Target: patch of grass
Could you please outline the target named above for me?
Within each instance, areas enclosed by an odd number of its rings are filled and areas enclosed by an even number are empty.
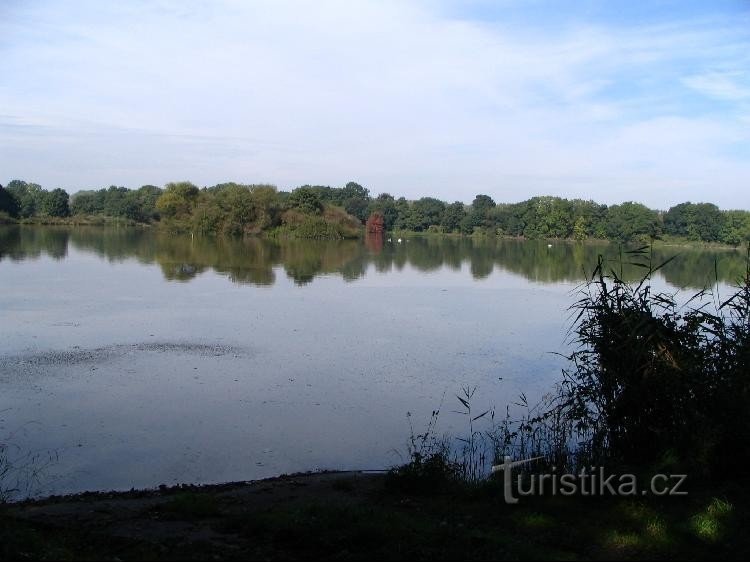
[[[163,505],[159,506],[158,511],[172,518],[189,520],[215,517],[220,514],[220,504],[215,496],[202,493],[186,492],[182,492],[177,494]]]
[[[707,489],[683,499],[652,498],[528,497],[516,506],[504,505],[501,494],[489,486],[459,489],[451,493],[435,495],[400,493],[369,485],[365,494],[353,479],[356,494],[343,496],[335,492],[305,497],[305,488],[295,488],[295,497],[270,504],[252,505],[251,495],[242,495],[249,503],[235,502],[220,510],[212,492],[179,492],[168,500],[174,514],[193,522],[195,537],[174,537],[171,531],[156,539],[154,533],[124,541],[108,536],[106,527],[97,528],[95,534],[85,525],[52,526],[0,518],[0,558],[7,559],[20,557],[78,559],[110,558],[131,559],[146,557],[151,559],[198,558],[306,559],[319,557],[357,560],[379,558],[387,560],[504,559],[522,560],[537,559],[745,559],[750,549],[742,522],[748,517],[747,491],[738,486],[731,489]],[[153,523],[153,514],[144,513],[139,524]],[[222,537],[214,542],[197,538],[211,534]],[[127,525],[134,523],[128,515]]]
[[[611,550],[617,551],[641,549],[642,545],[641,538],[637,533],[629,532],[625,532],[618,530],[614,530],[607,533],[604,546]]]
[[[234,531],[249,539],[265,544],[279,558],[318,557],[356,559],[370,559],[374,556],[385,560],[404,559],[447,559],[464,558],[487,559],[504,556],[521,546],[504,530],[487,525],[475,526],[458,513],[443,512],[442,505],[430,503],[423,505],[406,503],[395,505],[389,503],[375,502],[370,505],[344,506],[322,502],[314,502],[292,510],[276,509],[255,515],[235,526]],[[529,544],[529,552],[536,550],[536,545]],[[550,551],[542,549],[537,551],[543,555]]]
[[[4,514],[0,507],[0,560],[90,560],[117,559],[117,554],[126,553],[125,559],[156,559],[157,547],[146,542],[102,535],[95,535],[81,529],[66,529],[20,521]]]
[[[340,478],[334,480],[331,486],[333,490],[349,493],[356,491],[356,483],[353,478]]]
[[[720,540],[725,536],[727,529],[727,524],[730,519],[734,509],[731,503],[725,500],[713,498],[702,512],[695,514],[690,521],[690,526],[697,537],[704,541],[714,543]]]
[[[534,512],[529,513],[519,512],[518,517],[515,518],[519,525],[532,529],[544,529],[553,528],[556,524],[555,519],[546,514]]]

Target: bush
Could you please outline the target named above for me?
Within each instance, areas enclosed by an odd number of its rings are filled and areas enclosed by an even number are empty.
[[[451,491],[462,482],[460,466],[456,463],[450,460],[448,454],[444,452],[434,452],[425,457],[418,453],[414,454],[410,462],[401,466],[391,469],[386,476],[386,486],[389,490],[417,494],[432,494]]]
[[[326,207],[322,216],[305,214],[295,209],[288,210],[281,216],[282,226],[274,231],[275,235],[281,237],[332,240],[355,238],[361,235],[362,228],[358,219],[349,215],[342,209],[335,207]]]
[[[750,448],[750,422],[746,414],[750,400],[750,253],[746,274],[732,297],[722,301],[717,290],[705,290],[694,296],[687,307],[678,306],[675,294],[653,292],[651,276],[666,264],[652,265],[650,252],[644,247],[624,254],[632,263],[644,268],[645,273],[639,284],[627,284],[616,269],[608,269],[601,258],[579,301],[573,307],[578,313],[573,329],[574,343],[579,347],[570,357],[573,367],[566,375],[562,408],[577,430],[587,434],[592,453],[598,457],[638,466],[652,465],[671,458],[679,465],[706,474],[726,474],[747,471]]]

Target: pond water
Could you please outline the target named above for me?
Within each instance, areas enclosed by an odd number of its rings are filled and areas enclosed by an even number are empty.
[[[0,442],[10,445],[5,453],[43,469],[32,491],[41,494],[244,480],[314,469],[384,469],[400,461],[412,426],[423,431],[433,409],[442,409],[437,431],[462,434],[466,418],[454,413],[462,386],[476,387],[475,407],[503,410],[523,392],[532,403],[553,388],[567,362],[557,354],[571,351],[565,340],[576,290],[601,253],[617,255],[617,247],[579,244],[435,238],[327,242],[197,238],[169,235],[148,229],[0,227]],[[711,283],[717,269],[722,282],[731,283],[745,270],[742,252],[685,251],[658,273],[658,287],[696,289]],[[655,252],[656,262],[678,252]],[[639,270],[629,267],[624,275],[635,278]]]

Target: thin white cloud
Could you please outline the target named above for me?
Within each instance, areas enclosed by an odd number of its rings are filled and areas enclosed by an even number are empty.
[[[712,199],[725,206],[750,206],[750,165],[740,157],[750,141],[741,117],[742,86],[734,74],[713,74],[711,69],[736,67],[747,60],[748,35],[743,26],[726,19],[625,27],[579,22],[544,35],[534,28],[446,17],[428,3],[358,1],[306,2],[249,2],[223,1],[101,3],[92,1],[19,3],[0,24],[0,114],[0,168],[4,176],[29,178],[51,187],[84,188],[114,183],[135,186],[186,178],[206,185],[228,179],[251,182],[272,181],[285,188],[309,182],[339,185],[353,178],[378,192],[468,200],[481,191],[505,201],[545,193],[592,198],[608,202],[637,199],[659,207],[686,199]],[[700,89],[702,103],[687,98]],[[704,94],[723,98],[716,106]]]
[[[724,100],[734,101],[738,101],[750,99],[750,74],[736,71],[720,73],[714,72],[706,74],[691,76],[684,79],[684,83],[691,88],[708,96]]]

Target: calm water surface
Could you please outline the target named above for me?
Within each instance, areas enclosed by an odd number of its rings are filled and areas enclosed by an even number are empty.
[[[401,243],[385,240],[331,242],[199,239],[135,229],[0,227],[0,442],[11,442],[16,455],[54,456],[35,492],[40,494],[152,486],[182,482],[203,483],[255,479],[285,472],[320,469],[382,469],[398,461],[409,433],[408,411],[416,430],[423,429],[432,410],[444,403],[438,430],[461,434],[464,426],[455,395],[465,385],[476,386],[476,408],[503,407],[523,392],[533,401],[552,388],[566,362],[553,352],[567,352],[565,337],[574,292],[600,253],[616,253],[616,247],[571,244],[415,238]],[[741,253],[685,251],[662,271],[656,284],[663,288],[699,288],[710,282],[717,262],[722,282],[732,282],[744,269]]]

